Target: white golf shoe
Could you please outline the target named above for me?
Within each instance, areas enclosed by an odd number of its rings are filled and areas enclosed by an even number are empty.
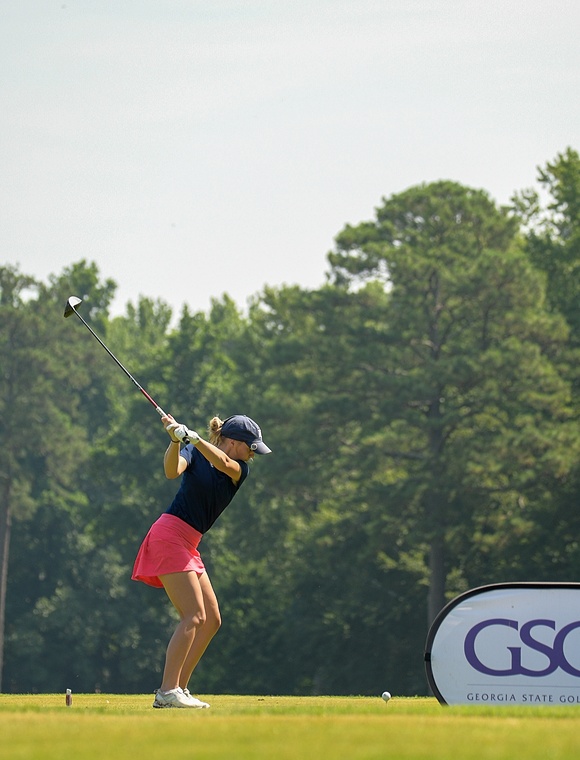
[[[185,693],[180,687],[167,691],[156,690],[155,699],[152,706],[155,708],[208,708],[209,704],[202,702],[191,696],[189,692]]]
[[[191,694],[188,688],[183,689],[183,693],[193,702],[192,706],[198,708],[203,709],[210,708],[209,704],[200,700],[192,695]]]

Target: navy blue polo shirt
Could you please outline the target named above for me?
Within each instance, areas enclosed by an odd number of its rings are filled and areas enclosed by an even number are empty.
[[[229,504],[246,478],[249,472],[249,467],[246,462],[237,460],[241,467],[241,476],[236,485],[229,476],[215,468],[193,445],[189,444],[180,450],[180,455],[184,457],[189,464],[183,474],[180,487],[166,513],[179,517],[202,534],[208,531],[213,524]]]

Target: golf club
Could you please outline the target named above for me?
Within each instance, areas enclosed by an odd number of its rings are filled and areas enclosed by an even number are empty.
[[[128,377],[151,404],[153,405],[160,416],[167,416],[165,412],[137,381],[110,350],[78,312],[76,307],[82,303],[82,299],[72,295],[67,301],[63,317],[67,318],[74,313],[91,333],[93,336]]]

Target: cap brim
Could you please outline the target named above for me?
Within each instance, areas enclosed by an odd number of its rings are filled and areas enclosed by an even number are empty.
[[[259,441],[254,443],[252,449],[255,453],[260,454],[267,454],[271,453],[271,449],[262,441]]]

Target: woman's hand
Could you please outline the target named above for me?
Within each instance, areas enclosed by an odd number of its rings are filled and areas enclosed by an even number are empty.
[[[180,424],[176,422],[173,416],[169,414],[160,418],[165,430],[168,434],[171,439],[173,443],[179,443],[180,439],[175,435],[175,430],[180,427]]]

